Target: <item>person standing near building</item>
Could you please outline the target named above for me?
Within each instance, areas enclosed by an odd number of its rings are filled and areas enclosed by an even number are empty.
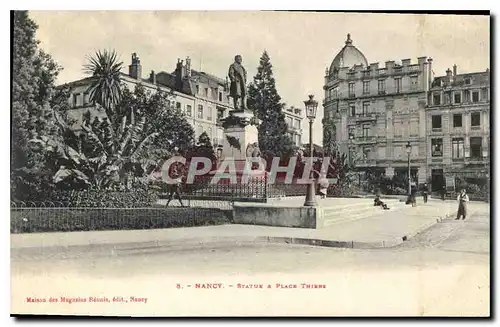
[[[415,207],[416,205],[417,190],[417,186],[416,183],[411,183],[411,198],[410,196],[412,207]]]
[[[424,183],[423,188],[423,197],[424,203],[427,203],[428,199],[429,188],[428,187],[427,183]]]
[[[465,189],[462,189],[460,194],[458,195],[457,199],[458,205],[457,216],[456,220],[459,220],[461,216],[464,218],[462,218],[464,221],[467,215],[467,202],[469,202],[469,198],[467,194]]]
[[[446,187],[447,186],[443,185],[440,191],[441,191],[441,198],[443,202],[445,199],[446,191]]]

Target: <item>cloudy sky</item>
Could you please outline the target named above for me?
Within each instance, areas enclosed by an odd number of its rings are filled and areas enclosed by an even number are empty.
[[[236,54],[241,54],[250,77],[254,77],[263,49],[267,50],[271,58],[279,94],[288,105],[301,106],[309,93],[322,100],[324,71],[344,44],[346,33],[350,33],[354,45],[363,52],[369,63],[410,58],[414,61],[420,56],[428,56],[434,58],[433,69],[437,75],[445,75],[445,70],[457,64],[459,72],[483,71],[490,67],[489,16],[377,14],[294,12],[234,12],[111,11],[107,12],[77,11],[37,11],[30,14],[40,27],[37,35],[43,49],[49,52],[64,68],[58,81],[62,83],[84,77],[82,69],[86,56],[100,49],[115,49],[121,56],[126,72],[130,63],[131,53],[137,52],[143,66],[143,77],[147,77],[150,71],[173,71],[178,58],[191,57],[193,68],[222,77],[227,74],[227,69]],[[315,124],[314,143],[321,143],[321,109]],[[304,141],[309,140],[305,129]]]

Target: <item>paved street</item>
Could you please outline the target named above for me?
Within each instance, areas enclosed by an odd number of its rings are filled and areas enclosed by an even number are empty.
[[[64,312],[161,315],[242,315],[246,314],[309,315],[489,315],[489,216],[487,211],[480,211],[465,221],[445,220],[398,247],[373,250],[342,249],[289,245],[223,242],[200,244],[187,241],[178,244],[158,247],[147,243],[142,246],[112,245],[67,247],[62,251],[54,248],[40,249],[12,249],[12,271],[13,311],[29,308],[30,312]],[[78,297],[99,296],[125,296],[148,297],[148,303],[107,304],[75,303],[69,304],[39,303],[26,305],[25,296],[59,296],[61,295]],[[272,289],[238,289],[238,284],[272,284]],[[221,283],[221,289],[195,289],[195,283]],[[323,285],[327,288],[302,289],[301,283]],[[297,289],[283,288],[295,284]]]

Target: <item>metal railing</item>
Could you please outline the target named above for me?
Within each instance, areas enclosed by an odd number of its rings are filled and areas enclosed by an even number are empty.
[[[202,204],[198,203],[193,205],[183,200],[184,204],[189,207],[182,207],[177,206],[167,207],[160,205],[145,208],[123,207],[119,208],[79,207],[73,206],[69,203],[57,202],[11,202],[11,233],[51,232],[62,231],[86,231],[109,230],[152,229],[159,228],[186,227],[208,225],[216,225],[230,223],[232,203],[227,201],[211,201]]]

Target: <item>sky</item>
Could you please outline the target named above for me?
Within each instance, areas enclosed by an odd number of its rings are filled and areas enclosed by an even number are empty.
[[[351,34],[352,43],[365,55],[369,63],[380,62],[383,67],[385,61],[410,58],[414,64],[419,56],[433,57],[433,69],[436,76],[445,75],[446,70],[456,64],[458,73],[484,71],[490,67],[490,25],[488,16],[432,15],[302,12],[186,11],[33,11],[29,13],[39,26],[37,33],[41,48],[50,53],[64,69],[57,82],[63,83],[85,77],[82,67],[86,62],[86,57],[101,49],[115,49],[124,63],[124,72],[128,73],[132,53],[136,52],[141,60],[143,77],[147,78],[151,70],[172,72],[178,59],[191,58],[193,68],[224,78],[236,54],[242,55],[244,65],[248,72],[249,83],[255,74],[263,51],[267,50],[271,60],[278,90],[283,102],[290,106],[303,107],[308,94],[314,94],[320,104],[313,129],[314,143],[321,144],[322,134],[321,121],[323,117],[321,103],[324,96],[323,86],[325,69],[344,45],[347,33]],[[303,143],[309,141],[307,125],[304,121]]]

